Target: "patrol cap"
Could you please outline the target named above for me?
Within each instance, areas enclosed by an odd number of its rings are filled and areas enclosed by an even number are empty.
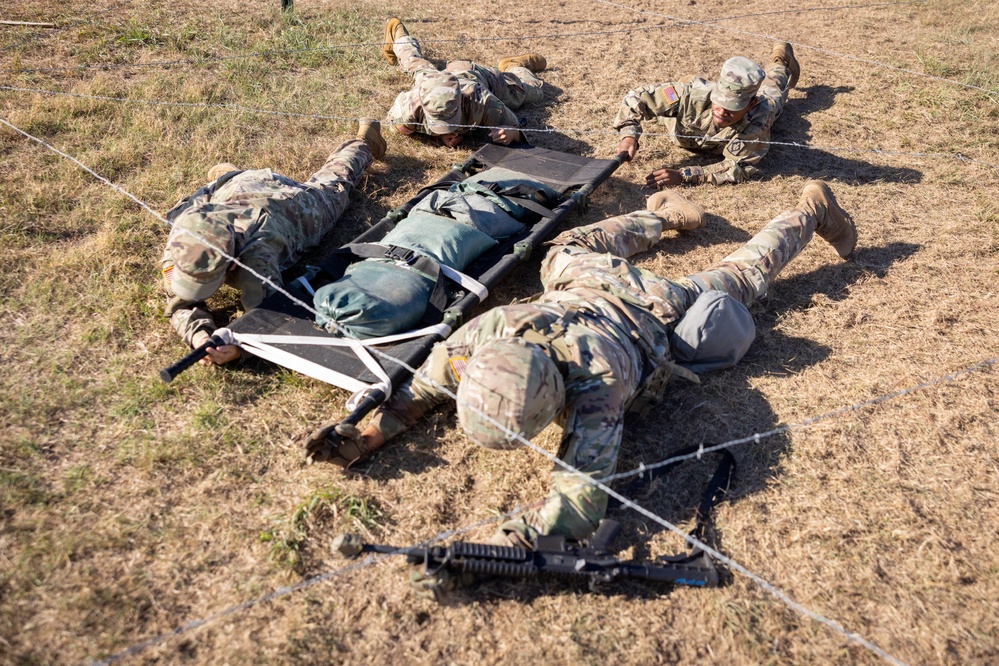
[[[756,95],[765,77],[765,73],[759,65],[744,57],[736,56],[728,60],[723,64],[719,78],[711,95],[711,101],[729,111],[740,111],[746,107]]]
[[[174,229],[168,241],[167,248],[175,266],[170,279],[170,287],[175,295],[189,301],[202,301],[214,294],[224,282],[230,261],[215,248],[221,249],[231,256],[234,252],[236,235],[230,223],[221,224],[200,214],[183,214],[174,222]]]
[[[476,410],[490,416],[509,430],[529,440],[539,433],[563,407],[565,399],[564,381],[558,367],[543,348],[517,337],[494,340],[477,349],[470,359],[461,377],[456,394],[458,420],[466,435],[476,443],[490,449],[515,449],[521,445],[497,426],[483,418]]]
[[[429,132],[438,135],[455,133],[459,131],[461,123],[461,109],[460,86],[458,79],[454,76],[446,73],[440,73],[439,75],[429,76],[423,78],[419,85],[419,95],[426,119],[426,126]]]

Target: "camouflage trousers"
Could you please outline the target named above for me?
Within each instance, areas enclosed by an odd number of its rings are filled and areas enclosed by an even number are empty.
[[[706,270],[683,278],[670,280],[638,268],[627,262],[607,263],[607,253],[624,258],[649,250],[660,240],[664,220],[650,211],[638,211],[567,231],[555,239],[542,268],[542,283],[548,285],[549,260],[569,250],[572,254],[573,268],[584,282],[588,279],[605,280],[608,268],[619,271],[619,275],[609,277],[613,282],[636,284],[636,270],[646,300],[652,302],[654,311],[667,329],[671,329],[701,293],[707,290],[722,290],[748,306],[763,296],[778,274],[810,242],[817,221],[800,210],[788,210],[779,215],[743,246]],[[577,538],[585,537],[596,527],[606,510],[606,494],[572,472],[557,467],[553,473],[553,488],[545,504],[502,526],[501,531],[516,531],[531,539],[539,534],[559,534]],[[562,459],[592,479],[598,480],[616,472],[619,441],[595,452],[592,446],[583,451],[568,449],[561,453]]]
[[[772,63],[765,71],[766,76],[758,92],[759,95],[768,98],[774,105],[776,117],[779,117],[786,103],[789,89],[788,86],[791,74],[789,69],[780,63]]]
[[[301,226],[304,237],[301,248],[308,248],[317,245],[325,234],[329,232],[348,206],[350,192],[361,180],[364,170],[374,160],[370,148],[366,143],[358,139],[351,139],[343,143],[332,152],[322,167],[309,178],[303,185],[326,211],[325,215],[313,210],[302,216]]]
[[[476,79],[510,109],[515,110],[528,103],[540,102],[543,98],[543,82],[530,70],[524,67],[514,66],[501,73],[498,69],[464,60],[448,62],[444,71],[456,75],[466,73]],[[440,71],[429,61],[424,59],[419,42],[413,36],[405,36],[396,40],[392,48],[403,71],[412,74],[417,87],[424,77],[438,75]]]

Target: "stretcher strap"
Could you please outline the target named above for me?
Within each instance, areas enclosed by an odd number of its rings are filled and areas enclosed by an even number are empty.
[[[267,344],[278,344],[346,347],[358,343],[366,347],[392,343],[399,341],[433,334],[444,338],[450,334],[451,328],[446,324],[442,323],[407,332],[374,338],[359,340],[321,336],[297,336],[274,334],[242,334],[258,343]]]
[[[382,390],[386,397],[390,396],[392,391],[391,380],[380,365],[359,341],[347,340],[357,356],[379,380],[376,384],[368,384],[348,375],[341,373],[257,339],[261,337],[282,338],[281,342],[286,342],[286,338],[292,336],[259,336],[251,334],[233,333],[235,342],[251,353],[282,366],[330,384],[355,392],[363,391],[370,388],[376,388]]]
[[[475,294],[478,298],[480,303],[488,297],[489,292],[487,287],[473,278],[469,276],[443,264],[440,264],[440,271],[447,277],[458,284],[466,290]]]

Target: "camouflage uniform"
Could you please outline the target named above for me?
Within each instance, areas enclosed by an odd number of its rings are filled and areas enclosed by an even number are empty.
[[[543,295],[535,302],[494,308],[469,322],[436,347],[416,375],[374,414],[372,423],[389,439],[414,424],[425,412],[449,399],[431,381],[455,391],[468,359],[482,346],[501,337],[522,336],[530,330],[545,334],[564,324],[563,343],[550,346],[564,370],[565,406],[556,421],[565,429],[560,458],[592,478],[601,479],[615,472],[625,413],[655,370],[662,379],[673,369],[669,348],[669,333],[703,290],[722,290],[748,306],[764,295],[781,269],[809,242],[817,223],[813,216],[791,209],[773,220],[744,246],[708,270],[677,280],[668,280],[630,264],[625,258],[654,247],[663,232],[663,220],[652,212],[639,211],[566,232],[555,238],[542,266]],[[594,529],[606,511],[607,495],[573,474],[556,467],[552,492],[546,504],[502,528],[531,537],[546,532],[582,539]]]
[[[446,133],[432,130],[428,124],[420,93],[421,89],[432,89],[436,81],[453,86],[455,78],[461,95],[459,119],[452,125],[463,125],[453,130],[459,134],[468,132],[472,126],[501,127],[518,127],[519,121],[514,111],[527,103],[540,102],[543,97],[541,80],[526,67],[512,66],[502,73],[497,69],[467,61],[448,62],[443,72],[436,69],[431,62],[423,58],[419,43],[413,36],[403,36],[394,42],[393,51],[398,59],[400,67],[415,78],[413,89],[399,94],[389,112],[389,122],[394,125],[404,125],[410,130],[432,135]]]
[[[349,193],[360,180],[364,169],[372,162],[372,153],[367,144],[357,139],[346,141],[332,153],[325,164],[304,184],[265,169],[244,171],[226,175],[198,191],[174,207],[167,216],[174,224],[161,263],[168,300],[165,312],[174,328],[187,344],[197,347],[217,328],[203,303],[186,300],[174,294],[171,284],[178,252],[205,252],[180,229],[205,230],[209,236],[216,229],[231,229],[235,236],[234,254],[242,263],[280,285],[282,281],[281,272],[295,263],[304,251],[317,245],[322,237],[331,230],[349,203]],[[240,291],[242,306],[246,310],[256,307],[272,290],[243,267],[238,266],[226,274],[225,281]],[[194,262],[199,257],[183,257]]]
[[[722,155],[723,161],[704,167],[688,167],[680,169],[684,182],[690,184],[709,183],[715,185],[743,182],[758,172],[758,164],[769,149],[770,129],[782,111],[787,100],[791,70],[782,64],[775,62],[770,65],[758,90],[757,103],[742,120],[726,128],[716,128],[712,121],[712,93],[719,84],[702,78],[687,77],[678,81],[643,87],[628,92],[619,110],[613,126],[621,135],[638,138],[642,135],[641,121],[654,120],[670,134],[670,140],[688,151]]]

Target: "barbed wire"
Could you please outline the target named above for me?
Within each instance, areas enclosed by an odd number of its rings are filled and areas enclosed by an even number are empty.
[[[42,89],[0,85],[0,90],[103,101],[183,108],[211,108],[274,116],[348,122],[359,122],[363,117],[293,112],[256,108],[233,103],[186,102],[94,95]],[[817,145],[791,141],[766,141],[753,139],[743,141],[747,143],[797,148],[809,150],[860,154],[871,154],[889,157],[918,157],[936,159],[950,159],[999,170],[999,165],[972,158],[960,153],[937,153],[883,150],[874,148],[861,148]],[[619,135],[616,130],[598,130],[592,129],[547,127],[543,128],[518,128],[525,134],[553,134],[562,133],[580,136]],[[687,139],[703,139],[699,136],[672,133],[644,131],[642,136]],[[453,125],[460,128],[489,130],[510,128],[504,126],[482,125]],[[402,119],[387,118],[386,122],[391,125]]]
[[[676,21],[682,21],[690,25],[702,25],[710,28],[714,28],[769,40],[783,41],[797,47],[864,63],[884,68],[955,85],[962,87],[987,93],[992,101],[999,102],[994,96],[999,95],[999,90],[990,89],[946,78],[893,65],[880,61],[861,57],[782,38],[767,34],[753,32],[716,24],[708,21],[702,21],[672,16],[667,14],[636,9],[626,5],[608,0],[593,0],[595,2],[628,10],[639,14],[656,16]]]
[[[441,532],[431,538],[408,547],[401,547],[391,552],[371,555],[356,563],[307,578],[293,585],[281,587],[264,595],[229,607],[198,619],[186,622],[170,631],[142,641],[102,659],[90,662],[95,666],[106,666],[121,659],[138,653],[153,646],[219,619],[310,587],[343,575],[357,571],[404,553],[411,548],[426,548],[433,544],[474,530],[493,523],[512,518],[544,503],[544,500],[529,505],[519,506],[501,515],[491,517],[470,525]]]
[[[999,356],[914,386],[804,420],[800,422],[702,449],[692,454],[677,456],[627,472],[612,475],[601,479],[604,484],[650,471],[663,466],[701,457],[702,455],[750,442],[759,442],[765,438],[791,430],[809,426],[817,422],[912,393],[945,382],[954,381],[962,376],[999,363]],[[235,605],[202,618],[184,623],[171,631],[143,641],[94,663],[100,665],[108,664],[162,642],[168,639],[240,611],[371,565],[403,552],[408,548],[401,548],[392,553],[370,556],[363,561],[343,568],[308,578],[295,585],[280,588],[261,597]],[[486,519],[465,527],[442,532],[436,536],[410,547],[424,547],[493,523],[514,518],[518,515],[549,502],[549,498],[527,505],[521,505],[501,515]],[[890,661],[899,661],[889,655]],[[685,541],[688,534],[684,533]]]
[[[12,73],[33,73],[57,71],[76,71],[96,69],[104,70],[122,68],[166,67],[189,64],[204,64],[245,59],[372,47],[382,48],[383,41],[336,44],[292,49],[275,49],[220,56],[195,57],[168,61],[158,61],[146,63],[101,63],[86,65],[27,68],[4,68],[0,70]],[[602,30],[560,33],[543,33],[531,35],[519,35],[504,37],[464,37],[449,39],[437,39],[419,40],[424,45],[479,43],[584,37],[645,32],[695,24],[688,21],[677,20],[672,23],[615,30]],[[925,0],[905,0],[907,1],[806,8],[761,12],[708,19],[704,23],[711,23],[757,17],[796,13],[882,7],[911,4]]]
[[[624,505],[653,520],[681,536],[689,543],[716,557],[731,568],[745,575],[794,611],[824,624],[849,640],[870,650],[895,664],[903,664],[876,645],[855,633],[850,632],[834,621],[796,602],[771,583],[667,521],[637,504],[529,441],[475,406],[464,403],[466,407],[505,433],[511,441],[516,441],[552,460],[558,465],[618,500]],[[129,198],[166,224],[173,226],[172,222],[158,214],[147,204],[69,155],[59,150],[44,140],[34,136],[0,118],[2,124],[73,162],[98,179]],[[313,314],[318,314],[313,308],[260,274],[248,269],[255,276]],[[374,348],[369,348],[370,352],[384,360],[392,361],[413,375],[418,371],[410,364]],[[213,244],[186,230],[190,235],[240,266],[245,266]],[[435,388],[457,403],[462,402],[454,392],[434,382]],[[338,329],[355,338],[338,323],[334,322]],[[192,628],[203,624],[197,621],[192,624]],[[239,610],[244,604],[239,604],[232,612]]]
[[[919,384],[805,419],[799,422],[785,425],[766,431],[755,433],[746,437],[731,440],[721,444],[709,446],[701,446],[698,451],[688,454],[671,457],[654,463],[644,464],[630,471],[613,474],[601,480],[605,483],[610,483],[621,479],[642,475],[647,472],[690,459],[699,458],[706,454],[734,447],[741,444],[756,443],[773,436],[810,426],[820,421],[829,419],[872,406],[928,388],[944,382],[954,381],[962,376],[999,363],[999,356],[978,362],[973,365]]]

